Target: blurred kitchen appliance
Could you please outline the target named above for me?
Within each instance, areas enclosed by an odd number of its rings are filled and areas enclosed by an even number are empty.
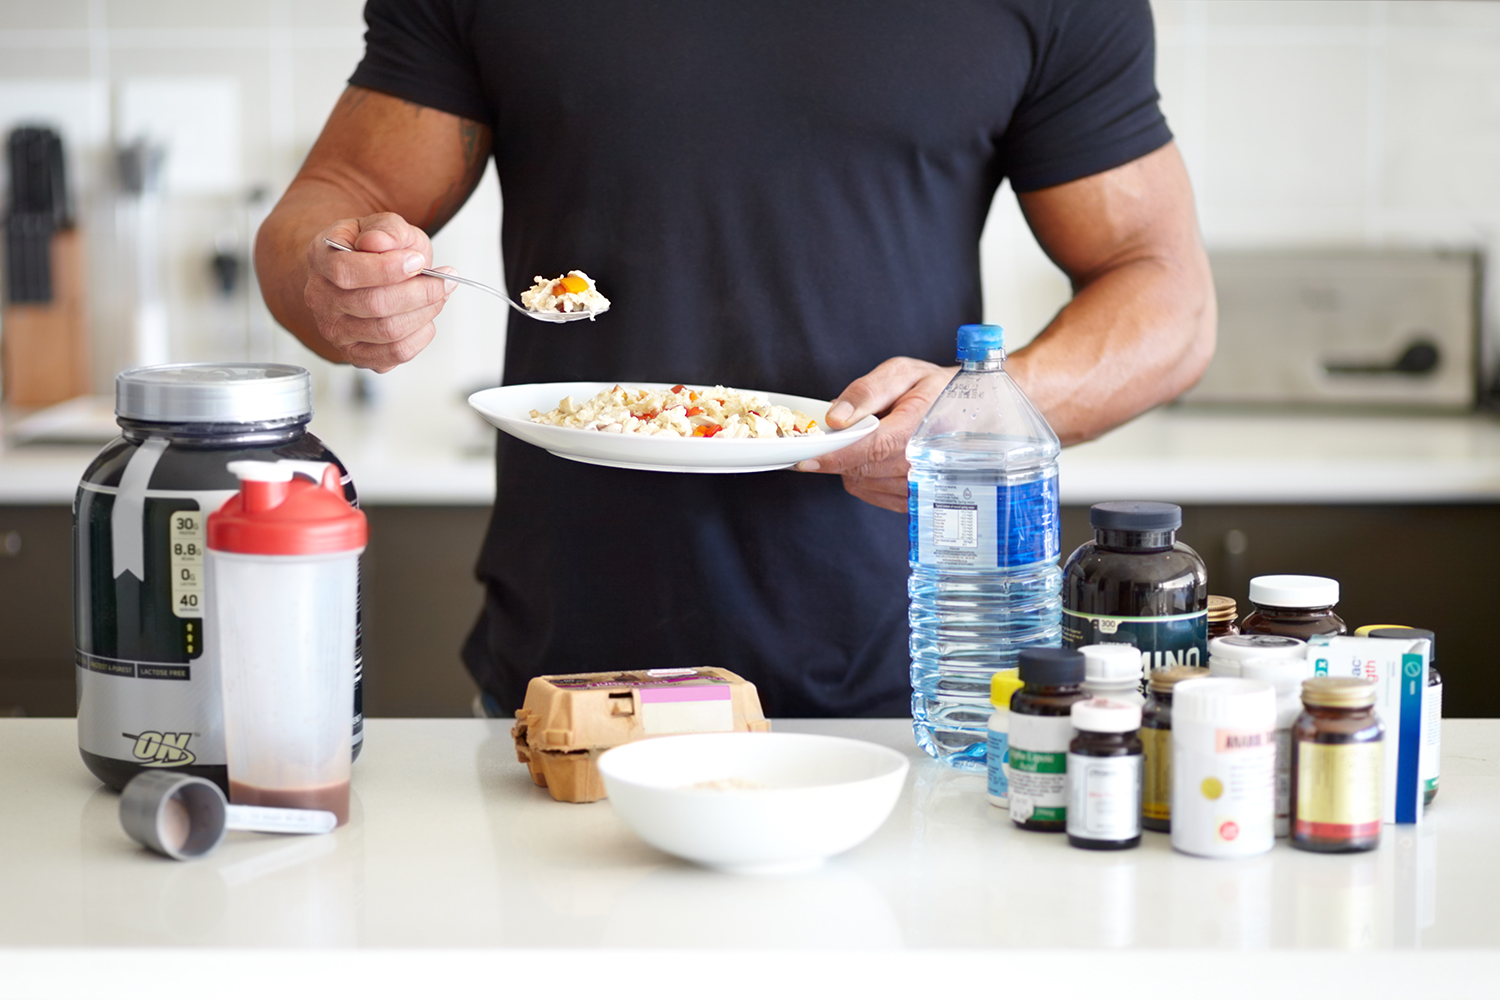
[[[170,340],[161,261],[162,179],[166,158],[166,149],[143,138],[116,149],[116,163],[119,192],[115,204],[114,224],[118,255],[126,265],[125,292],[128,304],[124,311],[130,316],[124,354],[132,367],[166,364],[170,357]]]
[[[1398,251],[1222,251],[1210,253],[1219,309],[1218,344],[1214,359],[1200,383],[1181,399],[1196,404],[1297,404],[1461,411],[1475,407],[1480,379],[1478,370],[1482,257],[1474,252],[1402,250]]]
[[[90,376],[80,240],[68,210],[62,139],[48,128],[24,127],[13,130],[7,140],[9,186],[4,223],[5,302],[0,314],[0,357],[3,361],[3,395],[9,404],[25,407],[47,406],[89,392]]]

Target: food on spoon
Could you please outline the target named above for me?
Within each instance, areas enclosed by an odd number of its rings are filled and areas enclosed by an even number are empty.
[[[597,314],[607,310],[610,305],[609,300],[597,291],[594,280],[582,271],[574,270],[556,278],[535,277],[533,287],[521,293],[521,304],[528,311],[566,313],[590,312]]]
[[[793,437],[823,433],[816,420],[803,413],[771,403],[764,395],[717,386],[710,389],[690,389],[680,384],[666,390],[615,386],[580,404],[565,396],[551,412],[530,411],[531,422],[555,426],[615,433],[731,439]]]

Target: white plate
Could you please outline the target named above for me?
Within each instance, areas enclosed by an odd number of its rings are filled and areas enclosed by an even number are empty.
[[[557,456],[584,463],[645,471],[705,473],[745,473],[777,470],[846,447],[875,430],[879,420],[870,414],[851,427],[831,432],[823,421],[830,403],[803,397],[769,392],[760,392],[773,404],[789,407],[817,420],[825,434],[798,437],[750,439],[689,438],[608,433],[533,423],[529,411],[549,412],[567,395],[580,403],[620,382],[527,383],[484,390],[470,396],[468,403],[495,427]],[[628,387],[667,389],[678,383],[629,383]]]

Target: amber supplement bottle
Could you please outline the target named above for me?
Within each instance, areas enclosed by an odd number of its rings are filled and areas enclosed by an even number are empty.
[[[1019,828],[1044,832],[1063,832],[1066,827],[1066,770],[1069,747],[1074,734],[1071,718],[1072,705],[1087,698],[1082,686],[1085,676],[1085,656],[1077,651],[1052,648],[1022,648],[1018,655],[1018,675],[1024,686],[1011,697],[1009,728],[1010,767],[1008,793],[1010,817]]]
[[[1324,577],[1291,575],[1274,575],[1252,578],[1249,587],[1249,596],[1254,609],[1241,623],[1240,630],[1243,634],[1265,634],[1287,636],[1305,641],[1317,635],[1345,635],[1348,631],[1346,624],[1334,611],[1340,595],[1339,581]]]
[[[1152,673],[1149,683],[1149,692],[1144,708],[1139,736],[1143,745],[1144,767],[1142,807],[1142,822],[1145,829],[1160,832],[1170,832],[1172,785],[1171,737],[1173,688],[1181,681],[1209,675],[1206,668],[1176,667]]]
[[[1063,571],[1063,645],[1073,649],[1099,643],[1128,643],[1140,650],[1147,671],[1177,666],[1204,666],[1207,662],[1207,577],[1204,563],[1195,551],[1174,537],[1181,524],[1181,508],[1172,504],[1148,502],[1112,502],[1093,505],[1089,515],[1096,537],[1071,554]]]
[[[1290,801],[1292,847],[1315,852],[1350,852],[1374,850],[1379,844],[1382,820],[1384,728],[1375,713],[1376,682],[1352,677],[1315,677],[1302,683],[1303,712],[1293,726]]]
[[[1139,735],[1141,706],[1098,697],[1074,703],[1071,710],[1071,722],[1077,734],[1071,742],[1067,764],[1068,803],[1066,825],[1070,846],[1094,850],[1120,850],[1139,846],[1141,839],[1141,812],[1143,765],[1142,744]]]
[[[1238,635],[1240,631],[1237,621],[1237,602],[1231,598],[1209,594],[1207,607],[1208,639],[1212,639],[1229,635]]]

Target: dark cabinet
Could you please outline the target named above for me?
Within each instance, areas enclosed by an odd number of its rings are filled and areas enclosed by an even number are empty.
[[[1343,584],[1339,613],[1351,624],[1394,623],[1431,628],[1438,634],[1439,665],[1446,679],[1444,713],[1451,717],[1500,717],[1500,683],[1486,638],[1500,591],[1500,505],[1352,506],[1199,505],[1185,508],[1181,539],[1199,551],[1209,568],[1210,592],[1235,598],[1246,614],[1248,579],[1256,574],[1292,572],[1332,576]],[[488,507],[368,507],[373,539],[363,559],[367,714],[379,717],[436,717],[468,715],[475,690],[458,655],[483,599],[472,571],[489,515]],[[65,506],[0,507],[0,714],[72,715],[75,710],[71,626],[71,514]],[[1063,510],[1063,554],[1091,537],[1085,507]]]

